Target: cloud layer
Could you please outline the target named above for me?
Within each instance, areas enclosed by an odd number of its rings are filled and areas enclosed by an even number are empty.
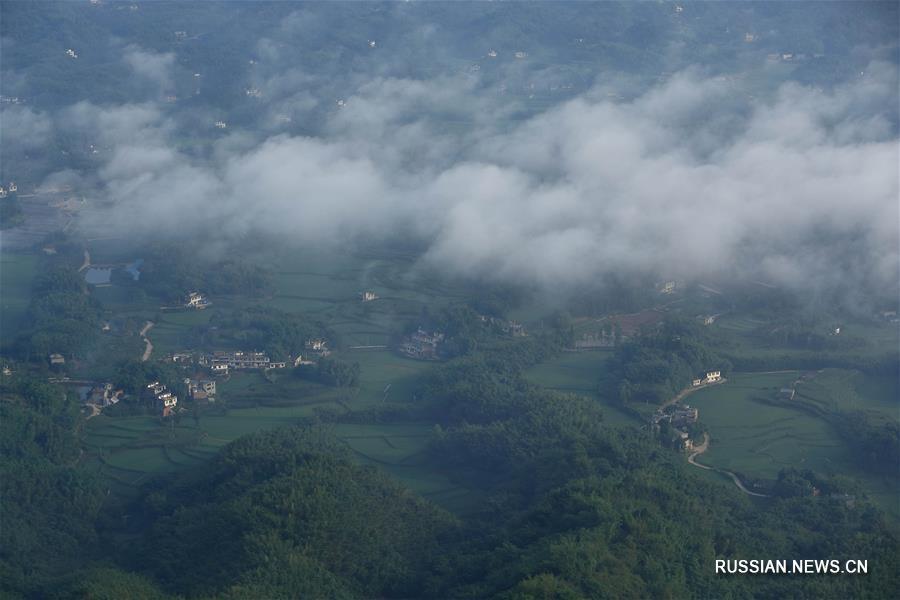
[[[739,275],[815,292],[839,288],[898,288],[898,209],[897,74],[894,66],[876,62],[855,80],[826,91],[789,82],[760,97],[737,77],[709,77],[690,68],[626,100],[602,86],[522,120],[517,102],[468,73],[424,80],[374,76],[360,83],[328,112],[319,136],[308,137],[229,128],[201,155],[178,150],[179,120],[158,103],[106,107],[80,102],[57,117],[57,127],[95,136],[106,150],[99,168],[85,176],[98,191],[98,209],[85,215],[85,228],[114,227],[132,237],[187,235],[242,239],[251,234],[282,243],[339,244],[358,237],[413,240],[424,245],[423,263],[455,274],[559,288],[589,282],[607,273],[629,271],[690,279]],[[297,114],[324,101],[303,90],[309,79],[296,68],[264,79],[262,112]],[[163,92],[171,80],[172,57],[130,49],[124,60]],[[46,137],[46,117],[26,110],[15,119],[21,126],[37,122]]]

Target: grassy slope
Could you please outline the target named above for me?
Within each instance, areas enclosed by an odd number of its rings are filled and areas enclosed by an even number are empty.
[[[560,392],[576,394],[595,399],[603,405],[605,422],[615,425],[641,425],[634,417],[620,409],[616,401],[605,398],[598,394],[599,382],[606,360],[611,354],[612,350],[597,350],[585,352],[568,352],[527,370],[526,377],[531,383]]]

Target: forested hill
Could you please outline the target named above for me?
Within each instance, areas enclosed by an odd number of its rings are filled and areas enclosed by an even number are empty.
[[[8,592],[20,597],[88,597],[285,598],[292,597],[501,598],[796,597],[896,597],[900,546],[877,510],[861,498],[850,505],[837,494],[803,494],[803,474],[787,474],[776,497],[755,501],[734,488],[706,480],[677,456],[637,432],[606,427],[595,403],[530,387],[517,369],[484,352],[441,365],[433,383],[452,375],[454,389],[427,388],[437,427],[429,455],[437,468],[484,491],[481,510],[463,518],[455,517],[394,482],[374,468],[355,466],[325,425],[308,425],[255,434],[233,442],[208,466],[148,485],[134,504],[107,512],[85,511],[82,524],[90,533],[97,524],[97,537],[82,537],[89,552],[74,553],[65,546],[26,546],[35,563],[54,564],[40,553],[66,554],[69,570],[35,572],[19,559],[23,536],[4,538],[4,570],[22,576],[3,579]],[[714,574],[715,558],[867,558],[870,572],[867,576],[731,577]],[[22,501],[20,520],[25,523],[47,508]]]

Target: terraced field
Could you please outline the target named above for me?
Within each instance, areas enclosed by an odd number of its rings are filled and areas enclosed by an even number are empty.
[[[339,406],[331,402],[323,401],[286,406],[230,409],[226,414],[201,414],[196,420],[187,415],[176,425],[162,425],[157,418],[149,416],[121,417],[98,416],[88,421],[84,428],[83,443],[85,450],[84,464],[117,485],[117,492],[136,492],[136,486],[155,476],[198,465],[212,457],[221,447],[243,435],[294,423],[313,416],[316,408],[329,408],[340,410]]]

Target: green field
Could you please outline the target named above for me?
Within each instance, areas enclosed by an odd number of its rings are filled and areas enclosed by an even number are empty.
[[[410,359],[388,350],[350,350],[340,354],[339,357],[346,361],[359,363],[361,369],[359,390],[353,408],[385,402],[395,403],[412,401],[422,375],[435,367],[434,363]]]
[[[21,330],[31,298],[32,284],[35,274],[39,257],[35,255],[3,252],[0,256],[0,343],[6,343],[18,334]]]
[[[800,378],[801,372],[788,371],[762,374],[733,373],[726,384],[704,388],[691,395],[686,401],[699,409],[699,420],[708,427],[711,440],[710,448],[699,460],[704,464],[736,472],[751,478],[775,479],[782,468],[809,469],[827,475],[842,475],[857,479],[868,494],[895,518],[900,517],[900,508],[896,500],[898,491],[896,478],[878,477],[861,471],[851,448],[828,421],[800,407],[777,406],[760,402],[757,398],[775,398],[779,388],[789,386]],[[854,377],[853,372],[825,372],[797,384],[798,395],[832,389],[836,377]],[[884,409],[887,401],[883,398],[871,397],[860,401]],[[885,386],[874,388],[883,391],[890,389]]]
[[[602,404],[605,421],[612,425],[641,425],[636,418],[621,409],[616,401],[605,398],[598,394],[600,379],[605,367],[605,362],[612,355],[612,350],[595,350],[583,352],[564,352],[557,357],[526,370],[525,376],[529,382],[556,391],[576,394],[594,399]]]
[[[728,353],[744,357],[756,357],[809,356],[817,351],[781,345],[768,341],[756,332],[768,322],[761,317],[737,313],[729,313],[721,316],[708,328],[709,332],[727,342]],[[875,320],[847,320],[836,317],[832,320],[822,319],[823,323],[840,324],[841,331],[840,336],[831,340],[836,345],[820,353],[844,354],[856,357],[863,356],[880,356],[887,352],[895,352],[900,344],[900,329],[896,324]],[[830,332],[829,325],[823,324],[816,331],[826,337]],[[841,346],[843,342],[849,343],[850,339],[860,341],[859,345]]]
[[[798,386],[798,399],[811,402],[827,411],[861,411],[874,418],[881,420],[900,420],[900,391],[896,378],[885,375],[868,375],[855,370],[837,369],[825,369],[818,372],[811,378]]]

